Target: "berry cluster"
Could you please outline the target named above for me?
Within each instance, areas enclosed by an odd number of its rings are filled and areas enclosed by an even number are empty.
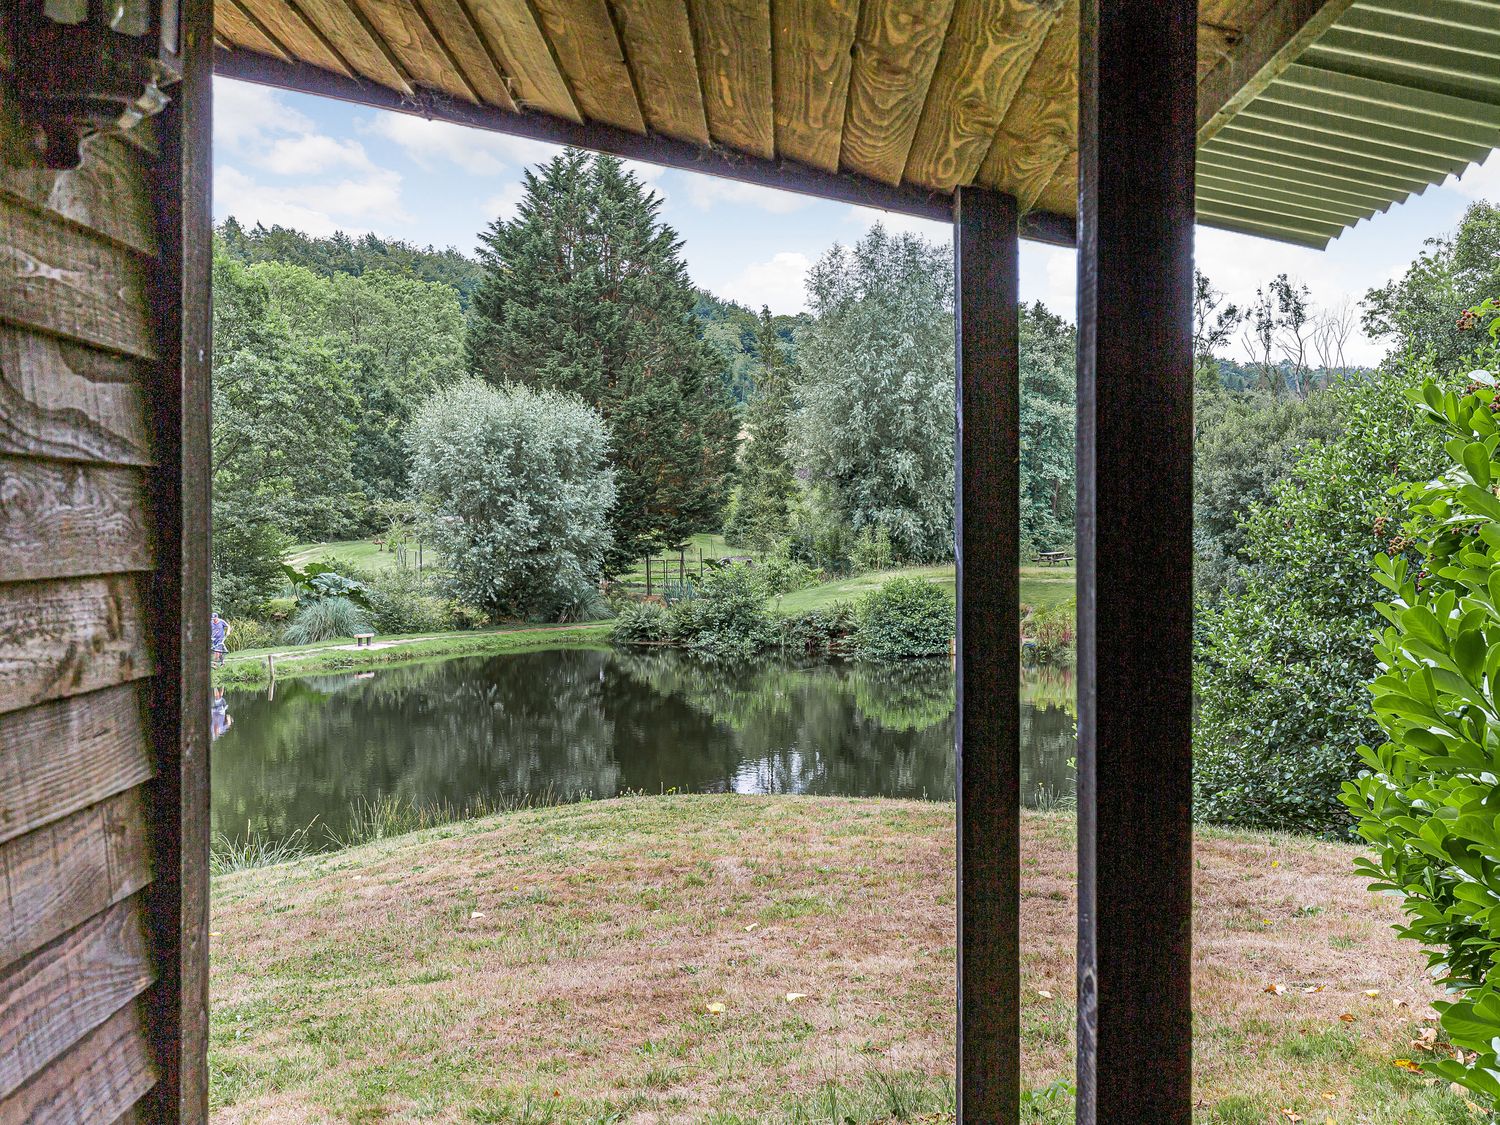
[[[1467,331],[1471,330],[1477,326],[1479,321],[1479,317],[1474,309],[1466,309],[1460,313],[1457,319],[1456,326],[1460,331]]]

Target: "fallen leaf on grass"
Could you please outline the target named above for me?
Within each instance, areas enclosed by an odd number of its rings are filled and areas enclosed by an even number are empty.
[[[1289,1108],[1283,1108],[1281,1112],[1286,1119],[1293,1122],[1299,1122],[1304,1119],[1302,1115]]]
[[[1043,989],[1037,989],[1036,992],[1039,997],[1045,1000],[1052,1000],[1054,997],[1051,991]]]
[[[1424,1073],[1423,1068],[1412,1060],[1404,1058],[1394,1059],[1392,1065],[1398,1068],[1414,1074],[1420,1074]]]
[[[706,1010],[712,1014],[721,1014],[725,1012],[726,1008],[725,1004],[718,1002],[714,1002],[707,1005]]]
[[[1430,1052],[1436,1049],[1438,1033],[1435,1027],[1427,1026],[1419,1029],[1418,1036],[1410,1041],[1412,1047]]]
[[[1368,989],[1363,992],[1364,996],[1371,999],[1378,998],[1381,994],[1380,989]]]
[[[470,919],[480,919],[486,917],[485,913],[477,910],[470,913]]]
[[[785,995],[785,999],[787,1003],[793,1003],[798,1000],[805,998],[806,994],[795,992],[787,992]]]
[[[1492,1110],[1481,1106],[1465,1096],[1463,1099],[1467,1108],[1472,1115],[1477,1117],[1492,1114]]]
[[[1321,984],[1317,985],[1311,985],[1303,988],[1301,992],[1305,995],[1310,995],[1322,992],[1326,986]]]
[[[1351,1023],[1355,1022],[1356,1018],[1352,1013],[1345,1012],[1340,1014],[1339,1020],[1346,1023]]]
[[[759,927],[759,923],[753,922],[744,927],[746,933],[755,931]]]
[[[1261,990],[1265,993],[1269,993],[1275,995],[1281,995],[1286,991],[1285,986],[1277,983],[1272,983],[1267,985]]]

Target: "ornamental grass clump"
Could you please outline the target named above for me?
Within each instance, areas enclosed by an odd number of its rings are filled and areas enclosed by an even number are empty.
[[[1444,392],[1430,381],[1412,396],[1421,414],[1447,432],[1448,469],[1437,479],[1404,487],[1414,513],[1405,537],[1421,547],[1421,561],[1384,553],[1378,554],[1376,580],[1390,592],[1390,600],[1376,607],[1388,622],[1376,646],[1379,674],[1370,685],[1376,719],[1388,738],[1379,748],[1360,747],[1363,770],[1344,786],[1342,799],[1358,820],[1358,832],[1375,847],[1374,858],[1357,861],[1360,869],[1376,879],[1371,888],[1401,896],[1407,920],[1400,933],[1426,947],[1434,978],[1455,997],[1439,1006],[1442,1028],[1458,1052],[1425,1065],[1442,1077],[1500,1101],[1500,853],[1500,538],[1500,477],[1497,379],[1486,371],[1475,371],[1464,393]]]

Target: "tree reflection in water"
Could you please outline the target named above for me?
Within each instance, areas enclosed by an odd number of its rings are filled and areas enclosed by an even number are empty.
[[[628,653],[591,649],[567,649],[430,663],[368,674],[282,681],[271,700],[258,693],[228,692],[235,721],[213,745],[214,830],[236,839],[252,833],[277,840],[315,821],[338,836],[358,803],[393,798],[418,806],[476,807],[518,798],[567,801],[630,792],[766,792],[951,799],[954,791],[954,676],[948,661],[883,666],[765,662],[743,667],[718,666],[672,651]],[[1040,792],[1047,803],[1072,794],[1072,675],[1049,670],[1031,674],[1023,689],[1023,791],[1031,803]]]

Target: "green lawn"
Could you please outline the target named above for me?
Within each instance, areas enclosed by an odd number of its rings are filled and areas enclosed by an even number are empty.
[[[371,538],[294,545],[285,561],[300,568],[310,563],[328,560],[367,572],[374,572],[393,568],[398,565],[396,553],[381,550]],[[427,544],[423,550],[424,566],[435,565],[438,556],[431,546]],[[408,566],[415,566],[416,548],[408,548]]]
[[[700,552],[705,559],[752,553],[747,549],[729,545],[723,535],[703,533],[691,536],[687,541],[685,559],[690,575],[695,574]],[[617,576],[619,581],[628,585],[645,585],[645,570],[641,560],[635,560],[631,569]],[[680,556],[675,552],[663,552],[652,557],[659,560],[670,560],[674,566]],[[656,574],[659,582],[659,569],[653,569]]]
[[[886,570],[821,584],[784,595],[777,604],[778,611],[789,616],[826,608],[838,602],[855,600],[896,577],[914,577],[940,585],[952,593],[955,585],[955,569],[950,565]],[[1039,608],[1047,608],[1072,599],[1075,594],[1075,570],[1070,567],[1022,567],[1021,572],[1021,602]]]
[[[952,1122],[954,1050],[954,808],[953,803],[718,795],[629,798],[502,814],[269,868],[217,876],[212,887],[210,1077],[213,1125],[332,1122],[550,1123],[556,1125]],[[1430,1076],[1393,1063],[1431,1057],[1412,1046],[1438,998],[1418,949],[1392,932],[1400,904],[1370,894],[1352,866],[1359,848],[1278,834],[1198,830],[1195,851],[1194,1080],[1196,1125],[1465,1125],[1488,1120]],[[1064,1125],[1072,1121],[1073,1043],[1076,846],[1071,815],[1025,813],[1022,820],[1021,1013],[1024,1089],[1059,1093],[1031,1099],[1025,1125]]]

